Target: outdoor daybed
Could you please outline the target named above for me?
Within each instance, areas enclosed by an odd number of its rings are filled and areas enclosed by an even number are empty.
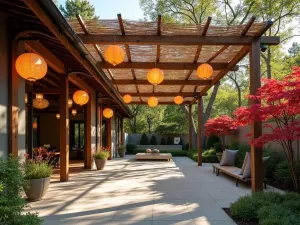
[[[136,160],[165,160],[170,161],[172,158],[172,154],[168,153],[137,153],[136,156]]]

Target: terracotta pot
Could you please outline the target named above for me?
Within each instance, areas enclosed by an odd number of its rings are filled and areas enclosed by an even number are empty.
[[[223,153],[221,152],[217,153],[216,154],[217,158],[219,162],[221,162],[222,156]]]
[[[97,168],[97,170],[103,170],[106,164],[107,159],[95,159],[95,163]]]
[[[48,189],[50,182],[51,177],[47,177],[47,178],[36,179],[32,179],[27,181],[26,185],[24,185],[24,190],[29,201],[38,201],[42,199],[42,198],[46,193]]]
[[[118,153],[120,158],[124,158],[125,154],[125,149],[124,149],[119,150],[118,148]]]

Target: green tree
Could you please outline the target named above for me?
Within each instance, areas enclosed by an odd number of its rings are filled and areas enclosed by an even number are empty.
[[[289,55],[292,57],[296,57],[300,52],[300,44],[296,43],[298,42],[293,42],[292,45],[288,50]]]
[[[61,5],[60,6],[59,8],[64,16],[65,17],[68,19],[76,19],[76,15],[80,15],[83,19],[95,19],[99,17],[95,16],[95,9],[90,3],[88,0],[68,0],[65,2],[65,6]]]

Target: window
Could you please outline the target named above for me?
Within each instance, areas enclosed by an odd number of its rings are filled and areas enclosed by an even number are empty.
[[[74,122],[73,125],[73,146],[71,147],[78,148],[82,148],[80,149],[84,148],[84,122]]]

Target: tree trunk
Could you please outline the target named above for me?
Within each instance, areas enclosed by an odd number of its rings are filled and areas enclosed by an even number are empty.
[[[271,79],[272,76],[271,71],[271,51],[270,46],[267,50],[267,59],[266,63],[267,69],[267,78],[270,79]]]

